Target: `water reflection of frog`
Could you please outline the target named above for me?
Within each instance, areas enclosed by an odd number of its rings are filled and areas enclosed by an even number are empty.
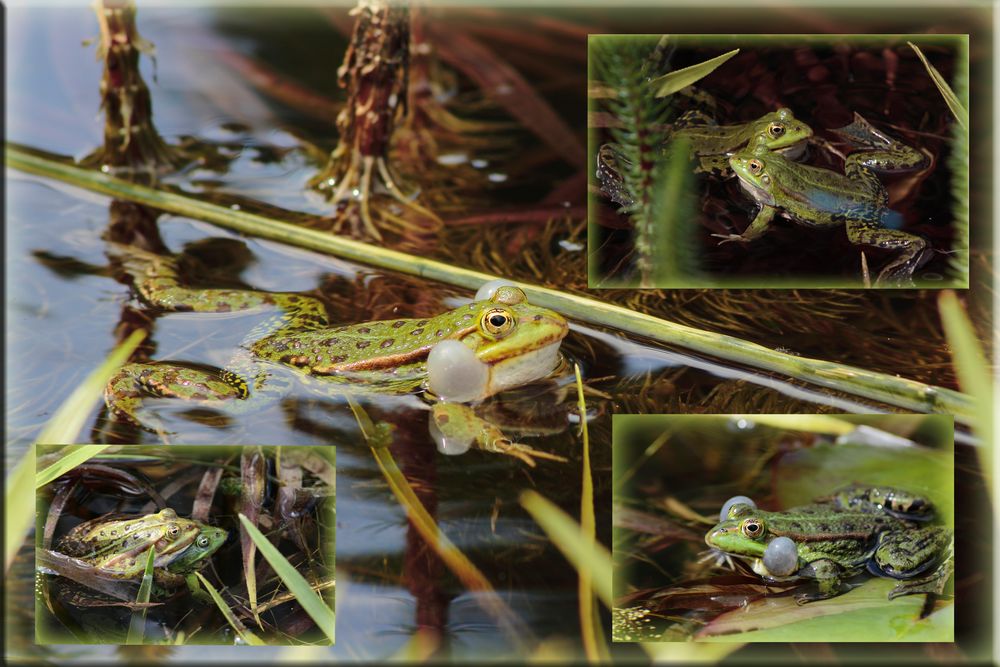
[[[275,366],[294,369],[299,378],[325,394],[360,392],[403,394],[427,389],[429,352],[443,341],[457,341],[472,351],[483,376],[474,393],[455,402],[436,401],[432,407],[435,425],[447,437],[470,437],[483,449],[511,454],[533,465],[532,457],[561,459],[508,440],[499,429],[477,417],[465,401],[474,401],[545,377],[559,364],[559,345],[568,332],[567,322],[556,312],[529,304],[522,289],[502,285],[489,297],[427,319],[394,319],[331,327],[323,304],[317,299],[302,294],[216,289],[194,289],[180,284],[172,259],[129,249],[125,265],[141,298],[150,306],[167,311],[230,312],[273,307],[279,314],[252,330],[227,368],[219,372],[163,363],[128,363],[108,384],[104,395],[112,418],[159,431],[159,421],[142,405],[144,396],[175,398],[226,411],[252,410],[285,394],[289,385],[275,378]]]
[[[706,543],[715,549],[749,562],[755,572],[766,579],[774,581],[803,578],[816,579],[817,591],[796,596],[799,604],[836,596],[853,588],[845,580],[866,570],[871,574],[901,580],[889,595],[889,599],[916,593],[942,593],[952,571],[953,532],[946,527],[926,524],[934,516],[930,501],[900,490],[884,487],[853,486],[811,504],[778,512],[759,511],[747,498],[736,498],[725,506],[722,520],[706,534]]]
[[[919,169],[925,162],[925,156],[920,152],[877,131],[856,113],[854,123],[836,132],[859,148],[845,159],[844,175],[834,171],[796,163],[768,149],[767,137],[760,135],[729,160],[743,188],[760,206],[760,211],[742,234],[716,235],[726,241],[750,242],[768,232],[776,212],[803,225],[815,227],[845,225],[851,243],[900,251],[898,256],[882,269],[878,277],[878,283],[908,281],[918,264],[926,244],[924,239],[909,233],[885,227],[893,213],[888,209],[888,195],[876,173]]]

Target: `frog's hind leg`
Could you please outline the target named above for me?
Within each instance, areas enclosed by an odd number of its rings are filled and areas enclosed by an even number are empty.
[[[854,122],[844,127],[830,131],[862,151],[870,151],[869,154],[860,153],[844,166],[849,177],[852,168],[865,167],[885,173],[892,172],[914,171],[923,167],[928,161],[928,157],[922,152],[877,130],[859,114],[855,113]]]
[[[867,221],[859,220],[848,220],[846,224],[848,239],[856,245],[867,245],[880,248],[899,251],[897,257],[884,267],[879,274],[877,284],[908,282],[919,264],[928,243],[921,237],[898,230],[888,229]]]
[[[227,371],[215,373],[193,368],[163,364],[131,363],[125,365],[111,379],[106,386],[104,396],[111,418],[116,421],[130,422],[153,432],[164,432],[158,418],[143,406],[143,399],[149,397],[173,398],[182,399],[204,407],[210,407],[226,410],[235,401],[246,400],[250,394],[247,382],[234,373]]]
[[[883,534],[868,567],[873,574],[902,580],[889,595],[889,599],[911,594],[930,593],[939,595],[943,593],[953,570],[953,532],[944,526],[931,526],[915,531],[897,531]]]

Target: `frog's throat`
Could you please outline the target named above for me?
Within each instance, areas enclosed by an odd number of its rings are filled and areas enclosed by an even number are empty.
[[[775,152],[780,153],[785,158],[789,160],[796,160],[802,156],[805,152],[808,144],[804,141],[799,141],[798,143],[792,144],[775,150]]]
[[[558,340],[526,353],[497,362],[489,366],[489,377],[487,386],[486,395],[496,394],[507,389],[524,385],[547,376],[559,363],[559,350],[561,339]]]
[[[759,187],[742,177],[739,178],[741,187],[749,194],[752,199],[760,204],[774,205],[775,201],[772,193]]]

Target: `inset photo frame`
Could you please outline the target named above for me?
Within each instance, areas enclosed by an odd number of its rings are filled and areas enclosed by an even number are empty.
[[[589,286],[663,288],[963,288],[968,286],[969,243],[969,193],[968,36],[960,35],[591,35],[589,42]]]

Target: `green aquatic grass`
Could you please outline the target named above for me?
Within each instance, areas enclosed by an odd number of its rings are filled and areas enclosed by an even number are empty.
[[[125,643],[129,645],[144,644],[147,612],[147,606],[150,600],[153,585],[154,573],[155,548],[151,545],[147,552],[147,557],[143,575],[135,601],[139,606],[132,613]]]
[[[678,70],[672,71],[650,81],[650,86],[656,88],[655,97],[662,97],[671,95],[688,86],[692,85],[710,74],[716,69],[738,53],[740,49],[735,49],[706,61]]]
[[[949,84],[935,67],[928,61],[926,57],[917,45],[912,42],[906,42],[916,53],[918,57],[924,65],[933,81],[940,92],[950,110],[956,119],[967,132],[969,125],[969,118],[968,113],[964,106]]]
[[[973,325],[954,292],[945,290],[939,297],[939,305],[942,321],[951,352],[959,384],[974,401],[974,418],[972,426],[980,441],[977,451],[987,488],[995,500],[994,475],[994,427],[993,396],[994,386],[989,363],[976,335]]]
[[[145,336],[145,331],[136,331],[117,347],[100,366],[87,376],[55,413],[38,436],[35,444],[65,444],[75,441],[86,420],[95,401],[99,399],[108,380],[130,356]],[[32,443],[6,480],[5,507],[5,571],[9,568],[35,517],[35,468],[36,446]]]
[[[240,512],[239,520],[261,554],[271,566],[305,611],[328,638],[332,645],[335,641],[335,629],[336,623],[335,610],[330,608],[323,599],[315,592],[307,581],[268,539]]]
[[[226,602],[215,588],[201,573],[196,571],[195,573],[201,585],[216,604],[216,606],[237,635],[245,644],[252,646],[265,646],[266,643],[245,627],[241,621],[235,615]]]
[[[75,468],[111,446],[109,445],[81,445],[67,447],[62,450],[60,460],[36,474],[35,481],[35,488],[39,489]]]
[[[569,562],[579,571],[591,572],[591,584],[599,599],[609,608],[613,607],[612,586],[612,564],[611,555],[605,547],[589,540],[574,520],[556,505],[533,490],[524,490],[520,496],[520,503],[542,529]]]
[[[780,374],[830,389],[914,411],[953,414],[964,424],[971,419],[971,399],[961,393],[896,376],[831,362],[792,355],[735,337],[697,329],[618,306],[599,299],[519,282],[533,304],[553,309],[572,319],[618,330],[659,343],[688,350],[763,371]],[[246,234],[322,252],[371,266],[474,290],[497,276],[297,226],[289,223],[195,199],[188,196],[131,183],[33,153],[8,142],[6,160],[10,167],[72,184],[93,191],[151,206],[179,215],[202,220]]]
[[[967,287],[969,271],[969,221],[970,217],[969,176],[969,115],[966,107],[968,98],[968,43],[966,38],[962,41],[964,48],[957,49],[954,80],[960,93],[956,93],[940,73],[927,59],[919,47],[911,42],[907,42],[921,60],[957,122],[953,130],[952,149],[948,157],[948,166],[952,173],[953,221],[957,231],[949,260],[950,271],[957,287]]]
[[[584,558],[578,568],[579,578],[578,592],[582,642],[587,659],[592,662],[607,661],[609,656],[599,613],[595,602],[590,561]],[[574,363],[582,441],[580,530],[591,551],[596,545],[596,521],[594,505],[594,491],[590,457],[590,447],[586,405],[583,388],[583,382],[579,365]],[[557,547],[564,552],[567,545]]]

